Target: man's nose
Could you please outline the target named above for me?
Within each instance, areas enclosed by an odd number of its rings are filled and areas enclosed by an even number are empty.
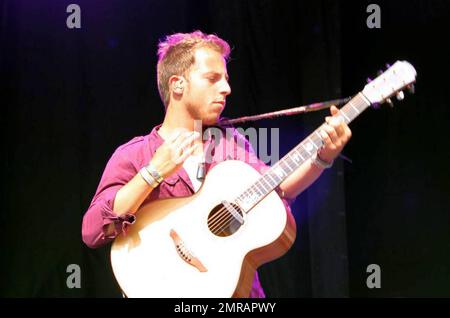
[[[230,94],[231,94],[231,88],[228,82],[229,81],[224,80],[221,85],[220,92],[222,95],[226,96]]]

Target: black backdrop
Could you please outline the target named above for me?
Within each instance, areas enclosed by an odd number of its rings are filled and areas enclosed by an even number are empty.
[[[267,295],[273,297],[391,297],[450,296],[449,168],[448,119],[446,78],[449,71],[449,50],[445,45],[450,4],[446,1],[378,1],[381,11],[381,29],[369,29],[366,24],[368,2],[307,1],[92,1],[6,0],[1,3],[1,120],[2,134],[1,285],[1,297],[121,297],[108,261],[109,246],[91,251],[80,240],[81,219],[91,200],[106,162],[116,147],[137,135],[147,134],[163,117],[163,107],[157,94],[155,69],[157,41],[165,34],[200,30],[216,33],[233,44],[232,60],[229,64],[232,92],[224,115],[230,117],[267,112],[286,107],[352,95],[362,89],[366,79],[387,63],[400,59],[410,61],[418,71],[417,93],[391,109],[369,110],[352,124],[353,138],[343,152],[353,163],[340,160],[311,187],[298,198],[293,206],[298,228],[297,241],[285,256],[260,268],[260,276]],[[327,112],[257,122],[253,127],[280,128],[281,152],[285,153],[318,125]],[[66,8],[72,2],[81,7],[81,29],[68,29]],[[370,263],[381,266],[381,289],[368,289],[366,268]],[[66,284],[68,264],[78,264],[81,269],[81,288],[69,289]]]

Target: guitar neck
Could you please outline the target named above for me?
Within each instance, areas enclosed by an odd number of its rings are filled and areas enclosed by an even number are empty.
[[[312,133],[275,164],[260,178],[248,188],[236,199],[236,203],[246,212],[247,212],[260,201],[278,186],[291,174],[299,167],[308,160],[322,147],[323,143],[322,139],[319,133],[321,126]],[[363,94],[359,93],[340,109],[340,116],[347,125],[352,121],[367,108],[371,104]]]

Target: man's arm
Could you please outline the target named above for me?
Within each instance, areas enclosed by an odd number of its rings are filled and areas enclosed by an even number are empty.
[[[330,163],[332,163],[342,150],[343,148],[351,137],[351,131],[347,125],[342,121],[338,119],[339,110],[334,105],[330,109],[332,116],[326,117],[326,124],[323,125],[320,133],[325,144],[318,154],[321,160]],[[284,192],[284,196],[287,198],[293,199],[308,187],[320,176],[323,171],[323,167],[316,165],[312,160],[308,160],[280,184],[280,188]]]
[[[107,243],[120,233],[123,229],[134,221],[134,215],[147,197],[153,189],[142,177],[124,156],[119,152],[114,154],[108,163],[96,193],[90,206],[83,218],[82,231],[82,236],[84,243],[90,247],[95,248]],[[162,177],[167,177],[181,167],[184,161],[194,150],[196,146],[192,143],[200,135],[189,133],[181,133],[174,138],[167,141],[157,149],[151,160],[152,165]]]
[[[283,192],[285,198],[292,200],[310,186],[313,182],[317,180],[323,171],[323,169],[313,164],[311,160],[308,160],[295,171],[280,184],[280,188]]]
[[[201,143],[195,142],[200,136],[198,132],[181,132],[174,135],[157,149],[150,162],[152,166],[163,178],[168,177],[181,168],[185,160],[195,151],[196,147],[200,147]],[[152,190],[139,173],[118,191],[114,203],[113,211],[119,216],[128,213],[136,213],[141,205]]]

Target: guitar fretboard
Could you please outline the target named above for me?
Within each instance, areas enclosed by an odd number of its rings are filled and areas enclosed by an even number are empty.
[[[321,128],[320,126],[312,133],[275,164],[260,178],[248,188],[236,199],[236,203],[246,212],[247,212],[280,184],[299,167],[313,156],[322,146],[323,142],[319,132]],[[352,121],[370,105],[370,102],[365,98],[363,94],[359,93],[340,109],[340,116],[344,122],[348,124]]]

